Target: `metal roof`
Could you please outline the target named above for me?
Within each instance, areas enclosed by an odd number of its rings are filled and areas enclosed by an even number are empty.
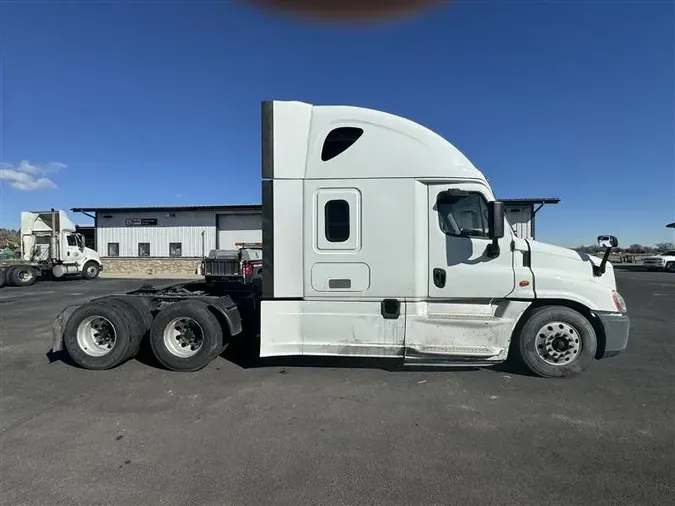
[[[246,205],[204,205],[182,206],[155,206],[133,207],[88,207],[70,208],[73,213],[89,213],[93,212],[98,213],[143,212],[170,212],[193,211],[211,211],[229,213],[235,213],[256,214],[262,211],[262,204],[250,204]],[[508,199],[501,199],[504,203],[512,205],[556,204],[560,202],[560,198],[545,197],[547,198],[530,198]],[[670,226],[675,226],[675,224],[671,224]]]
[[[207,211],[256,214],[262,212],[262,207],[259,203],[249,205],[205,205],[183,206],[158,206],[136,207],[92,207],[70,208],[73,213],[81,213],[94,212],[98,213],[141,212],[170,212],[193,211]]]
[[[507,199],[499,199],[506,204],[513,205],[524,205],[547,204],[557,204],[560,202],[560,198],[547,197],[545,198],[529,198]]]

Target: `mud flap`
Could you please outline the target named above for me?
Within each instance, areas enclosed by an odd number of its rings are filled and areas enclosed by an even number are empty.
[[[63,350],[63,336],[66,324],[72,314],[81,304],[73,305],[66,306],[52,323],[51,329],[52,335],[52,352],[57,352]]]

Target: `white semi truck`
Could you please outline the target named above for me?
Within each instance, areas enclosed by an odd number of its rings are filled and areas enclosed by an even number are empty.
[[[103,267],[98,253],[93,249],[86,247],[83,235],[76,231],[76,227],[65,211],[52,209],[48,211],[21,212],[21,262],[3,267],[0,276],[5,284],[17,286],[33,285],[39,276],[51,276],[58,278],[77,276],[86,279],[96,279]]]
[[[95,299],[83,305],[66,307],[53,323],[53,352],[65,348],[77,364],[88,369],[109,369],[134,356],[146,338],[160,363],[174,371],[195,371],[204,367],[236,339],[256,339],[259,356],[326,356],[400,358],[405,365],[490,366],[514,356],[541,377],[571,377],[583,371],[595,360],[619,354],[627,347],[629,324],[625,302],[617,290],[613,268],[606,258],[618,242],[614,236],[601,236],[598,241],[607,248],[602,259],[556,246],[517,237],[506,221],[503,203],[497,200],[487,179],[458,149],[437,134],[407,119],[379,111],[349,106],[319,106],[293,101],[267,101],[262,103],[262,156],[263,260],[262,283],[192,281],[159,288],[144,286],[132,292]]]

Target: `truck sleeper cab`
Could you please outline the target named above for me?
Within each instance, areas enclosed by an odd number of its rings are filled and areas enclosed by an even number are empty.
[[[625,304],[616,290],[615,276],[607,257],[617,239],[606,236],[607,251],[603,260],[562,248],[516,237],[486,178],[454,146],[430,130],[407,119],[379,111],[351,106],[316,106],[299,102],[269,101],[262,104],[263,279],[261,293],[245,301],[249,317],[240,319],[259,330],[260,357],[299,355],[401,358],[406,365],[494,365],[513,355],[536,374],[546,377],[570,377],[582,372],[593,360],[621,352],[627,345],[629,325]],[[150,339],[156,349],[171,347],[166,328],[154,328],[163,308],[150,326]],[[207,307],[215,300],[202,286],[181,286],[186,294],[196,292]],[[237,318],[216,309],[228,341],[238,324],[226,323]],[[245,303],[229,301],[220,306],[243,308]]]

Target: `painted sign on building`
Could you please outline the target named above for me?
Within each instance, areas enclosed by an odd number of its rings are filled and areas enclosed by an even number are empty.
[[[157,218],[127,218],[125,221],[126,226],[157,226],[158,222]]]

